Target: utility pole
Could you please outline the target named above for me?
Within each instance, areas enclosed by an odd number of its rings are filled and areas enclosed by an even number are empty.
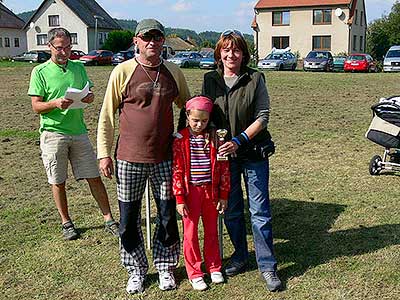
[[[97,32],[98,26],[98,19],[103,20],[104,20],[104,18],[98,15],[94,15],[93,17],[95,18],[95,41],[94,50],[97,50],[98,48],[98,36]]]

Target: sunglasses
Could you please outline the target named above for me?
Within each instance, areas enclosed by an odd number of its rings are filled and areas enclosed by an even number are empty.
[[[244,38],[242,33],[240,31],[236,30],[228,29],[221,33],[221,38],[224,37],[231,35],[236,35],[242,38]]]
[[[73,48],[71,47],[73,46],[69,45],[65,47],[55,47],[52,43],[48,43],[58,52],[64,51],[64,52],[69,51]]]
[[[144,41],[147,42],[151,42],[149,41],[153,40],[157,42],[159,42],[165,37],[162,35],[146,34],[141,35],[137,36]]]

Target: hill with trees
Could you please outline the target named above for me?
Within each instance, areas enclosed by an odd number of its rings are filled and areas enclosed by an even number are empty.
[[[31,11],[23,12],[16,15],[20,18],[26,23],[36,11],[37,10],[33,10]]]

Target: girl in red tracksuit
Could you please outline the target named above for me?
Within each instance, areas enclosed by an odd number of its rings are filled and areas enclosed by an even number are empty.
[[[221,261],[219,249],[217,223],[218,213],[223,213],[226,208],[230,187],[229,161],[217,161],[217,140],[214,129],[209,129],[207,125],[212,111],[213,103],[209,98],[202,96],[197,96],[190,99],[186,104],[186,113],[189,126],[179,132],[173,144],[173,192],[176,197],[178,213],[182,216],[184,232],[183,250],[186,270],[191,284],[195,290],[205,290],[207,286],[203,279],[204,274],[201,270],[202,259],[199,245],[198,232],[198,223],[201,215],[204,229],[204,248],[203,252],[206,270],[211,275],[212,283],[223,283],[224,279],[221,272]]]

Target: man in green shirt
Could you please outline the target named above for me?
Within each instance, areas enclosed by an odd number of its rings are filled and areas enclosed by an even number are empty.
[[[33,110],[40,115],[40,142],[43,161],[56,205],[61,218],[64,238],[68,240],[74,240],[79,236],[69,215],[67,201],[65,184],[67,177],[68,160],[70,162],[74,176],[77,180],[86,179],[89,184],[91,192],[101,209],[105,222],[105,230],[117,236],[119,235],[118,224],[112,217],[107,193],[99,173],[94,152],[87,134],[87,129],[84,121],[82,108],[68,108],[75,102],[69,99],[65,99],[64,95],[69,87],[81,90],[88,84],[92,85],[83,66],[80,62],[69,60],[71,52],[71,34],[63,28],[54,28],[48,32],[48,46],[51,52],[51,59],[33,69],[28,93],[31,97]],[[90,104],[94,99],[94,93],[90,93],[80,101]]]

